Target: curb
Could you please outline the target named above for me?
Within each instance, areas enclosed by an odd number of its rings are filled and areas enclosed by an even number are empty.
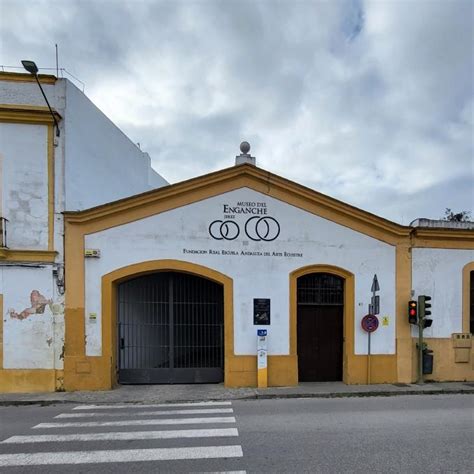
[[[455,389],[451,390],[439,389],[430,389],[432,390],[418,391],[388,391],[366,392],[345,392],[323,393],[295,394],[277,394],[273,395],[259,394],[255,395],[255,399],[276,399],[313,398],[322,398],[326,399],[335,398],[357,398],[380,397],[385,397],[409,395],[447,395],[470,394],[474,394],[474,389]]]
[[[416,395],[470,395],[474,394],[474,389],[430,389],[415,391],[406,390],[400,391],[378,391],[356,392],[304,393],[272,394],[257,394],[230,397],[231,400],[242,400],[246,401],[257,400],[282,399],[315,398],[327,399],[344,398],[358,398],[381,397]],[[202,401],[202,398],[198,399],[178,399],[162,401],[156,400],[140,400],[126,401],[120,400],[106,401],[83,400],[71,399],[63,400],[59,399],[49,400],[0,400],[0,406],[30,406],[34,405],[47,406],[66,404],[93,404],[97,405],[106,404],[125,404],[136,405],[156,403],[188,403]],[[218,398],[210,398],[205,401],[221,401],[224,399]]]

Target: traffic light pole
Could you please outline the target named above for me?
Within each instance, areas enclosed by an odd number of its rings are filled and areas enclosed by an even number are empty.
[[[418,298],[418,324],[419,332],[418,351],[419,355],[418,368],[418,383],[420,384],[424,383],[423,370],[424,355],[425,349],[425,345],[423,339],[423,330],[427,327],[431,327],[432,321],[429,317],[431,314],[431,304],[429,303],[431,300],[431,296],[425,295],[420,295]]]
[[[418,344],[418,378],[417,383],[419,384],[423,384],[424,382],[423,371],[423,328],[424,330],[423,324],[423,320],[420,318],[418,318],[418,327],[419,331]]]

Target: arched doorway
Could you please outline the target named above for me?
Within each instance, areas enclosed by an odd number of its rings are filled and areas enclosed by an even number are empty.
[[[156,383],[216,383],[224,381],[224,298],[223,285],[193,274],[169,271],[162,271],[146,274],[120,282],[117,287],[118,342],[117,347],[118,375],[119,383],[151,384]]]
[[[343,331],[344,309],[344,278],[328,273],[308,273],[297,278],[297,343],[298,365],[298,378],[300,382],[311,381],[338,381],[343,379]]]

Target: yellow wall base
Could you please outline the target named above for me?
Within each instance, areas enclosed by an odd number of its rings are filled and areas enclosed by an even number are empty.
[[[113,388],[115,381],[114,369],[105,357],[71,357],[65,356],[65,366],[64,387],[67,391],[86,390],[107,390]],[[234,356],[225,358],[225,386],[229,388],[252,387],[258,387],[257,356]],[[267,379],[269,387],[275,387],[294,386],[298,384],[298,363],[297,356],[287,355],[280,355],[276,356],[268,356]],[[397,359],[395,355],[372,355],[371,360],[371,372],[370,383],[397,383]],[[347,379],[343,381],[348,384],[367,384],[367,356],[352,356],[347,371]]]
[[[255,387],[259,386],[258,382],[257,365],[257,356],[234,356],[226,359],[226,375],[225,386],[230,388],[249,387]],[[297,357],[289,355],[279,355],[277,356],[268,356],[267,361],[267,386],[271,387],[284,386],[294,386],[298,384],[297,375]]]
[[[346,379],[343,381],[347,384],[368,384],[397,383],[397,355],[370,355],[370,381],[368,377],[368,356],[364,355],[354,355],[348,360],[349,365],[346,372]]]
[[[397,338],[396,342],[397,352],[397,369],[398,373],[397,380],[398,383],[409,383],[413,382],[416,378],[416,372],[413,372],[414,368],[412,364],[412,360],[417,355],[412,351],[414,350],[411,337],[406,337],[402,338]]]
[[[0,392],[7,393],[20,393],[43,392],[51,392],[63,390],[63,371],[51,369],[2,369],[0,372]]]
[[[112,367],[110,361],[108,364],[105,357],[70,356],[66,356],[64,360],[64,387],[66,391],[77,391],[84,390],[89,391],[102,390],[108,390],[114,387],[114,379],[112,376]]]
[[[455,350],[453,346],[452,338],[424,338],[424,342],[426,342],[429,349],[433,351],[434,360],[433,361],[433,374],[424,374],[424,381],[430,380],[439,382],[448,381],[474,381],[474,347],[470,348],[470,358],[469,362],[459,363],[455,363]],[[413,382],[416,382],[418,371],[417,367],[418,359],[418,353],[416,347],[418,339],[414,337],[413,342],[413,363],[412,368],[414,376]]]
[[[258,368],[257,375],[257,387],[260,388],[267,388],[268,386],[268,370],[265,366],[265,368]]]
[[[89,390],[109,390],[115,386],[115,376],[113,368],[105,357],[66,356],[64,363],[64,389],[68,391]],[[257,356],[233,356],[225,359],[225,386],[229,388],[248,387],[257,387]],[[297,385],[297,358],[293,356],[268,356],[268,386],[292,386]]]

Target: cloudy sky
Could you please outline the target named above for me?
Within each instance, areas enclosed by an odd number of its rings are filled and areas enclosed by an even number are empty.
[[[55,67],[54,43],[59,45],[60,65],[84,82],[86,94],[135,142],[151,155],[154,168],[171,183],[233,165],[241,139],[250,141],[259,166],[361,208],[406,225],[416,217],[442,218],[446,206],[456,210],[472,210],[474,169],[473,136],[474,2],[470,0],[362,1],[285,1],[205,0],[195,1],[81,0],[0,0],[1,65],[18,65],[26,58],[35,60],[40,67]]]

